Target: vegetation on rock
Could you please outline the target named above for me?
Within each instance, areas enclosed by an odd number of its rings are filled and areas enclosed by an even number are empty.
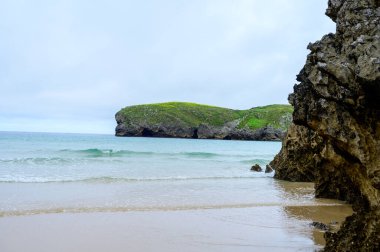
[[[118,114],[125,119],[135,123],[140,121],[145,123],[152,124],[160,123],[165,120],[166,122],[179,123],[185,126],[197,127],[201,124],[207,124],[211,126],[222,126],[227,123],[235,120],[239,120],[238,128],[244,128],[257,129],[265,127],[271,127],[286,130],[290,123],[291,119],[291,114],[293,110],[290,105],[270,105],[261,107],[257,107],[246,110],[236,110],[225,108],[207,105],[185,102],[169,102],[165,103],[160,103],[130,106],[121,110]]]
[[[291,114],[293,110],[290,105],[271,105],[243,110],[237,110],[207,105],[185,102],[168,102],[163,103],[129,106],[119,111],[116,115],[116,120],[118,124],[116,131],[116,135],[121,136],[147,136],[170,137],[199,138],[245,139],[256,140],[279,140],[288,127],[291,121]]]

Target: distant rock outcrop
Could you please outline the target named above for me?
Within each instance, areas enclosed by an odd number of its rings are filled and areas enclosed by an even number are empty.
[[[225,108],[189,103],[171,102],[168,103],[141,105],[127,107],[118,112],[115,117],[117,122],[116,133],[117,136],[161,137],[189,138],[200,139],[250,140],[277,141],[283,139],[286,130],[291,120],[292,107],[288,105],[272,105],[254,108],[247,110],[233,110]]]
[[[307,62],[296,79],[301,83],[294,86],[294,93],[290,95],[289,100],[294,107],[293,119],[294,125],[290,128],[281,152],[272,163],[278,178],[295,181],[316,181],[316,196],[346,200],[352,203],[356,213],[348,218],[337,233],[327,233],[325,251],[380,251],[380,0],[329,0],[326,14],[337,24],[336,33],[324,36],[321,40],[309,45],[308,49],[312,51],[307,58]]]

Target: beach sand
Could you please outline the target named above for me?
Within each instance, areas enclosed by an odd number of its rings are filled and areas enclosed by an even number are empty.
[[[235,251],[313,251],[323,246],[323,232],[310,227],[309,223],[313,221],[321,221],[325,222],[336,221],[340,222],[353,212],[348,204],[335,206],[288,206],[284,207],[276,206],[263,206],[244,208],[227,208],[202,210],[113,212],[42,214],[22,216],[10,216],[0,218],[0,252],[24,251],[34,252],[85,251],[97,252],[104,251],[150,251],[181,252],[204,251],[212,252]]]

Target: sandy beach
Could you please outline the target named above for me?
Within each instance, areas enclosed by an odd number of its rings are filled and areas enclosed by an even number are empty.
[[[323,232],[309,226],[310,221],[322,221],[327,223],[331,221],[341,221],[352,212],[349,205],[337,205],[335,206],[290,206],[286,207],[268,206],[245,208],[197,210],[163,211],[80,213],[47,214],[5,217],[0,218],[0,250],[6,252],[27,251],[32,252],[69,251],[88,252],[115,251],[165,251],[169,252],[182,251],[186,252],[205,251],[309,251],[320,248],[324,245]]]

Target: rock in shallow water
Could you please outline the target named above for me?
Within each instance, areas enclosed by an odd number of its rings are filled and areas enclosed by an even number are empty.
[[[313,221],[315,222],[310,223],[310,226],[312,226],[323,231],[327,231],[330,230],[329,226],[321,222],[317,222]]]
[[[256,172],[261,172],[262,170],[261,166],[257,164],[256,164],[252,166],[250,170]]]
[[[266,165],[265,173],[270,173],[274,171],[272,167],[270,166],[272,165]]]

